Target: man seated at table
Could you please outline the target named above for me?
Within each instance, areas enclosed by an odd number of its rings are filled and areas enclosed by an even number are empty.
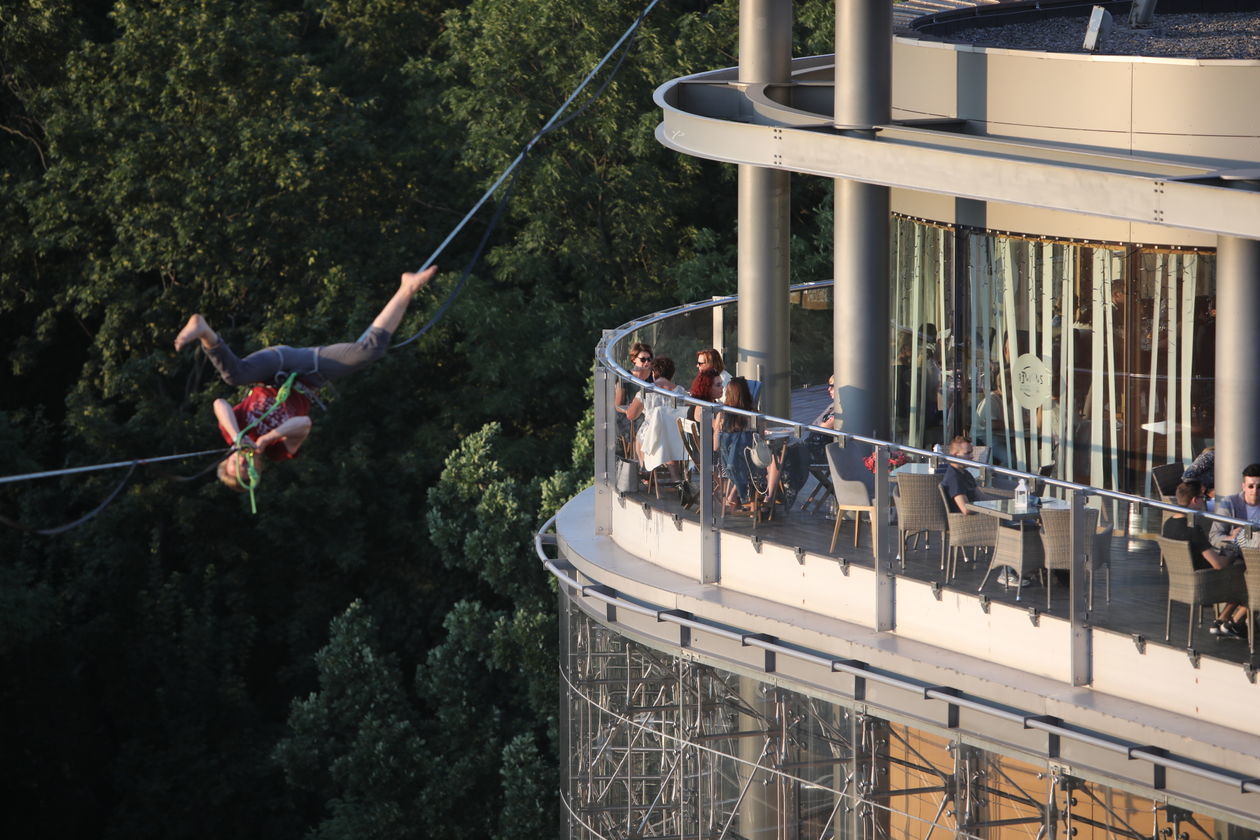
[[[1260,525],[1260,463],[1253,463],[1244,468],[1242,475],[1242,492],[1222,498],[1217,498],[1215,514],[1245,520]],[[1232,556],[1238,556],[1240,547],[1245,545],[1250,547],[1260,544],[1255,538],[1249,543],[1247,530],[1239,526],[1232,526],[1225,522],[1213,521],[1209,537],[1211,545],[1222,553]]]
[[[985,499],[986,495],[979,487],[976,477],[965,467],[949,462],[939,472],[942,476],[941,485],[947,500],[947,508],[951,513],[974,514],[974,511],[967,508],[967,503]],[[958,435],[949,443],[948,455],[968,459],[973,459],[974,449],[972,444],[966,436]],[[1021,580],[1015,569],[1008,567],[997,578],[998,583],[1007,586],[1033,586],[1033,580],[1026,577]]]
[[[976,477],[964,467],[948,462],[938,471],[942,476],[941,485],[948,501],[949,512],[968,514],[975,513],[966,507],[967,503],[985,498],[984,494],[980,491]],[[948,454],[955,457],[973,459],[974,447],[966,436],[958,435],[950,442]]]
[[[1221,569],[1232,564],[1232,559],[1214,549],[1203,532],[1184,513],[1172,513],[1165,522],[1161,532],[1164,537],[1175,540],[1186,541],[1191,544],[1193,566],[1196,570],[1205,569]],[[1248,611],[1246,607],[1236,604],[1226,604],[1210,628],[1210,634],[1240,639],[1246,637],[1246,626],[1243,621]],[[1182,507],[1201,511],[1204,506],[1202,487],[1197,481],[1183,481],[1176,487],[1176,503]]]

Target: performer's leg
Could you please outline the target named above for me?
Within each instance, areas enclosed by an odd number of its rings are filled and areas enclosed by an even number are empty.
[[[236,386],[271,381],[283,363],[282,355],[276,348],[269,348],[253,353],[241,360],[210,326],[200,314],[194,314],[177,336],[174,347],[179,351],[196,341],[200,342],[202,348],[226,384]]]
[[[399,325],[413,296],[426,285],[438,269],[434,266],[420,273],[406,273],[402,275],[399,288],[360,338],[354,343],[342,343],[320,347],[317,352],[318,360],[318,376],[326,380],[334,380],[358,371],[385,355],[393,334]]]
[[[371,326],[383,329],[391,335],[397,330],[413,296],[427,284],[437,272],[437,266],[432,266],[419,273],[403,273],[399,288],[374,320]]]

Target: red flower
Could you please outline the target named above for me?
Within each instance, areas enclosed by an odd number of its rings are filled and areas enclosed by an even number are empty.
[[[898,450],[892,450],[889,454],[889,467],[892,469],[902,466],[908,462],[908,458],[905,454]],[[876,457],[874,452],[864,459],[864,464],[868,470],[874,473],[876,469]]]

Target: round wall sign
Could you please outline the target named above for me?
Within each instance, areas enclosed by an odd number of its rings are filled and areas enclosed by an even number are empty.
[[[1041,358],[1033,354],[1024,354],[1017,358],[1012,370],[1015,400],[1020,407],[1032,411],[1049,403],[1052,397],[1051,386],[1051,371]]]

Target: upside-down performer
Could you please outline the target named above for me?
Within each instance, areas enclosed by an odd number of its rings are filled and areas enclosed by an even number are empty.
[[[303,388],[312,391],[333,380],[352,374],[384,356],[413,296],[430,281],[438,269],[434,265],[418,273],[403,273],[399,288],[356,342],[313,347],[272,346],[239,358],[200,314],[193,314],[173,342],[177,352],[197,341],[225,382],[234,386],[254,385],[245,399],[235,405],[221,398],[214,402],[214,411],[222,436],[237,448],[218,465],[218,478],[228,487],[243,492],[251,460],[257,475],[265,462],[293,459],[311,430],[310,399],[302,390],[280,388],[280,383],[294,373]],[[277,395],[287,390],[287,397],[276,407]]]

